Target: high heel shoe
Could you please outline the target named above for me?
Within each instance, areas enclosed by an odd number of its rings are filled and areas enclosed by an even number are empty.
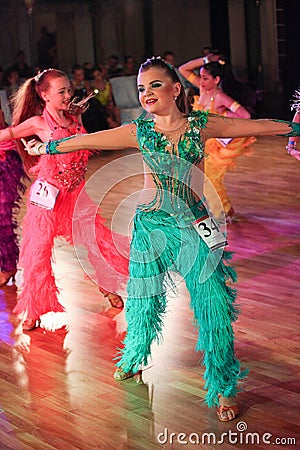
[[[114,373],[114,379],[117,381],[124,381],[124,380],[132,377],[136,374],[135,373],[131,371],[127,372],[124,372],[121,368],[117,368],[115,372]]]
[[[23,321],[22,326],[23,331],[31,331],[39,327],[40,325],[40,319],[34,319],[28,318]]]
[[[112,293],[105,290],[101,288],[99,288],[99,290],[103,295],[106,299],[107,297],[111,305],[112,306],[116,308],[120,309],[124,307],[124,303],[121,297],[117,294]]]
[[[0,272],[0,287],[2,287],[8,284],[8,282],[12,279],[13,282],[15,282],[15,276],[17,271],[15,268],[14,270],[6,272]]]
[[[217,415],[220,421],[225,422],[233,420],[238,416],[239,412],[239,408],[237,404],[233,404],[231,405],[220,405],[217,409]],[[219,395],[218,396],[219,400],[223,396]]]
[[[237,220],[234,209],[231,207],[229,211],[225,214],[226,219],[226,223],[229,224],[233,223],[233,222],[237,221]]]

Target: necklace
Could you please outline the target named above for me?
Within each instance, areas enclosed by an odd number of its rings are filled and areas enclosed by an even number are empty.
[[[216,93],[219,91],[219,88],[215,89],[210,95],[210,100],[213,101]]]
[[[168,142],[167,146],[168,145],[170,145],[175,146],[179,141],[182,135],[183,134],[184,134],[187,129],[188,125],[188,121],[186,120],[185,119],[184,123],[177,127],[173,129],[169,130],[165,130],[159,127],[155,124],[155,130],[163,134],[166,138]]]

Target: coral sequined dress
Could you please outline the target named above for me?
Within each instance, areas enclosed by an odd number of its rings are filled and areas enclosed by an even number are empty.
[[[58,288],[55,281],[51,263],[54,238],[63,237],[72,245],[74,240],[74,229],[76,234],[76,242],[81,244],[87,249],[89,262],[94,269],[93,279],[101,286],[105,285],[108,290],[113,291],[117,290],[119,282],[127,276],[128,266],[128,260],[117,251],[115,244],[115,235],[111,230],[104,226],[104,220],[100,215],[84,189],[89,152],[85,149],[71,153],[53,156],[42,155],[36,165],[31,169],[31,173],[39,180],[45,181],[59,190],[54,207],[50,210],[31,203],[33,185],[30,190],[27,205],[27,211],[23,222],[20,255],[20,264],[24,267],[22,289],[14,313],[26,312],[28,317],[37,319],[43,314],[52,311],[64,311],[64,307],[58,302]],[[59,127],[45,108],[43,116],[52,131],[50,140],[58,139],[85,132],[85,128],[71,115],[72,125],[66,128]],[[74,211],[80,195],[80,213],[74,222]],[[103,258],[105,265],[99,261],[99,253]]]

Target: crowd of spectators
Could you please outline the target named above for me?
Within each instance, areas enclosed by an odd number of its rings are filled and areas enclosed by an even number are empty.
[[[81,64],[74,64],[70,69],[68,73],[73,91],[73,96],[82,99],[94,92],[94,96],[90,101],[90,106],[83,116],[83,122],[85,127],[88,132],[93,132],[104,129],[113,128],[120,125],[120,112],[116,104],[110,79],[117,77],[132,76],[137,76],[138,65],[132,55],[126,55],[122,61],[119,56],[115,54],[110,54],[107,59],[94,65],[90,62],[84,62]],[[55,47],[56,42],[53,36],[49,33],[47,29],[44,29],[38,42],[38,61],[42,61],[37,67],[31,67],[26,61],[26,56],[23,50],[18,51],[15,62],[10,66],[5,69],[0,66],[0,90],[5,90],[8,102],[12,95],[25,80],[37,74],[41,71],[53,67],[58,68]],[[161,55],[168,63],[174,66],[183,84],[184,88],[188,91],[192,86],[181,75],[178,70],[173,51],[166,51]],[[48,59],[41,59],[41,54],[45,52],[47,46],[47,51]],[[211,51],[209,47],[204,47],[202,52]]]
[[[73,96],[82,99],[90,94],[94,91],[95,96],[90,100],[90,106],[83,118],[85,126],[88,132],[92,132],[108,128],[113,128],[120,125],[120,114],[114,100],[112,89],[109,79],[115,77],[137,75],[137,68],[133,55],[126,55],[122,64],[118,55],[111,54],[106,61],[94,65],[88,61],[81,64],[75,64],[70,68],[69,75],[73,91]],[[26,61],[26,57],[23,50],[19,50],[16,56],[16,61],[10,66],[6,68],[0,67],[0,89],[5,91],[9,104],[9,99],[25,80],[34,76],[43,70],[52,67],[49,61],[43,61],[43,64],[33,68]]]

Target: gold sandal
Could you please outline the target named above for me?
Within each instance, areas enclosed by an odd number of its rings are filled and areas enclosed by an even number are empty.
[[[123,381],[134,376],[135,374],[135,373],[131,371],[127,372],[124,372],[121,368],[117,368],[114,374],[114,379],[117,381]]]
[[[233,420],[238,416],[239,412],[239,408],[237,404],[232,404],[234,405],[221,405],[217,408],[217,412],[218,418],[220,421],[225,422]],[[219,399],[220,399],[221,395],[218,395]]]

